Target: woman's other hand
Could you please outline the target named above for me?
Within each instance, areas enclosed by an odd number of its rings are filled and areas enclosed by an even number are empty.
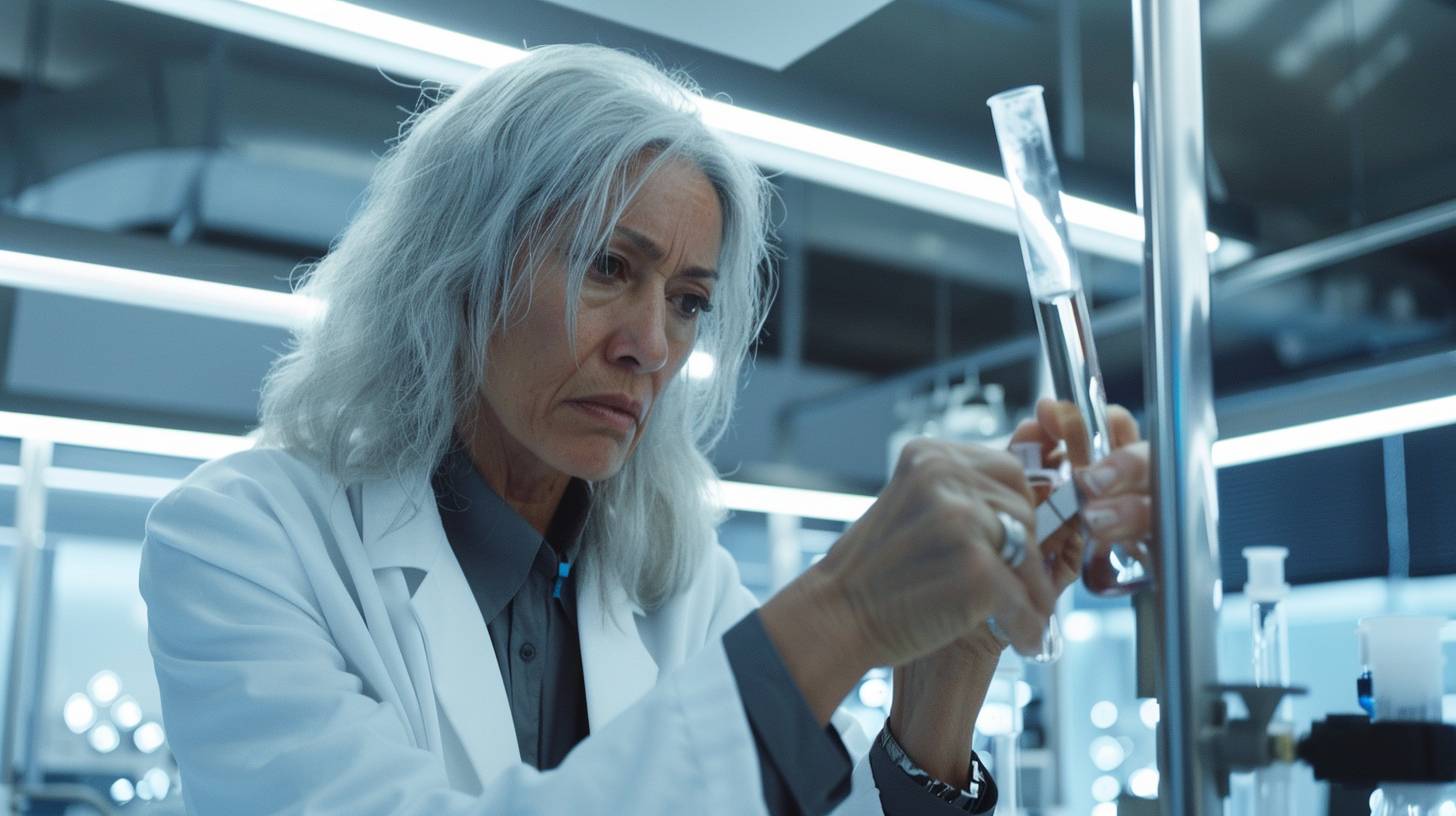
[[[1094,467],[1090,467],[1090,447],[1080,413],[1072,402],[1044,399],[1038,402],[1035,418],[1022,421],[1013,434],[1011,443],[1041,442],[1045,467],[1059,468],[1065,460],[1071,464],[1081,492],[1081,517],[1092,534],[1097,552],[1091,568],[1111,569],[1105,556],[1115,542],[1151,568],[1145,544],[1151,536],[1149,445],[1140,439],[1140,429],[1130,413],[1119,404],[1107,407],[1111,453]],[[1085,543],[1079,533],[1079,525],[1074,521],[1066,524],[1042,545],[1051,578],[1058,594],[1076,580],[1082,569]],[[1047,486],[1035,486],[1038,504],[1051,492]]]

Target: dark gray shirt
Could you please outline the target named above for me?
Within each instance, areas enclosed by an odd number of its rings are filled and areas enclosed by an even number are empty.
[[[510,703],[522,761],[541,769],[555,768],[589,732],[576,619],[576,601],[570,568],[590,506],[590,486],[572,479],[544,538],[485,483],[464,451],[458,449],[448,454],[434,474],[433,485],[444,529],[485,620]],[[849,793],[852,762],[833,726],[820,727],[754,611],[724,634],[723,643],[757,747],[766,803],[773,816],[827,813]],[[870,760],[886,815],[923,816],[964,812],[934,797],[894,766],[876,741]],[[995,802],[995,788],[986,775],[979,812],[988,812]]]
[[[569,576],[560,576],[561,566],[572,559],[589,504],[589,488],[583,481],[571,481],[545,540],[480,479],[467,455],[458,452],[447,457],[435,474],[435,493],[444,529],[485,619],[510,704],[522,761],[543,770],[554,768],[589,731],[576,622],[576,599]]]

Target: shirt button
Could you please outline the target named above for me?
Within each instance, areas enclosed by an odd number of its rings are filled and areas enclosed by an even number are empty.
[[[519,650],[519,655],[522,660],[528,662],[532,661],[536,655],[536,649],[533,644],[528,642],[521,646]]]

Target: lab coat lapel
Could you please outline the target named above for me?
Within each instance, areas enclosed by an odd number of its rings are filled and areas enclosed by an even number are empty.
[[[611,720],[644,696],[657,683],[658,665],[643,642],[638,626],[643,610],[628,599],[625,590],[613,585],[604,601],[594,579],[589,578],[577,584],[578,624],[589,724],[593,733],[602,729]]]
[[[443,530],[427,477],[410,482],[411,491],[392,479],[366,483],[363,498],[363,536],[375,570],[397,567],[425,571],[409,601],[424,638],[432,683],[439,708],[457,734],[482,785],[487,785],[502,771],[521,761],[506,691],[485,622]],[[419,513],[407,512],[417,504]]]

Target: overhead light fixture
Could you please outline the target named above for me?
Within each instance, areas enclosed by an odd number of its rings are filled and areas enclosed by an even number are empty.
[[[98,717],[95,706],[86,694],[78,692],[69,696],[63,706],[63,719],[68,730],[75,734],[82,734],[89,730]]]
[[[729,481],[721,481],[719,487],[721,501],[727,509],[767,514],[773,514],[851,522],[861,517],[874,501],[875,497],[855,494]]]
[[[177,486],[179,479],[106,471],[51,466],[45,470],[44,483],[48,489],[66,492],[79,492],[151,500],[160,499]],[[20,483],[21,469],[17,466],[0,464],[0,485],[15,487]]]
[[[220,457],[252,447],[253,441],[249,437],[62,417],[0,411],[0,435],[14,438],[47,440],[57,444],[203,460]]]
[[[98,723],[88,731],[86,736],[87,742],[94,751],[101,754],[108,754],[115,750],[120,744],[120,734],[112,723],[103,721]]]
[[[692,351],[684,368],[686,374],[689,379],[699,381],[705,381],[711,379],[716,369],[716,361],[713,355],[705,351],[699,350]]]
[[[50,416],[0,412],[0,435],[17,438],[39,438],[62,444],[202,460],[215,458],[251,448],[255,441],[247,436],[210,433]],[[722,480],[720,497],[728,509],[760,513],[778,513],[831,520],[854,521],[873,503],[875,497]],[[179,480],[103,471],[50,467],[45,474],[47,487],[156,499],[170,491]],[[0,484],[13,485],[19,482],[19,467],[0,465]]]
[[[0,285],[196,315],[211,318],[286,328],[293,328],[319,316],[323,307],[319,301],[305,296],[72,260],[0,249]]]
[[[1213,462],[1218,467],[1238,465],[1398,435],[1456,423],[1456,395],[1433,399],[1292,426],[1218,441],[1213,445]]]
[[[1014,232],[1018,227],[1008,185],[1001,176],[704,97],[699,103],[705,121],[730,136],[750,161],[816,182],[1001,231]],[[526,56],[524,50],[338,0],[114,0],[121,3],[359,65],[421,79],[460,85],[480,70],[497,68]],[[1138,214],[1064,194],[1063,207],[1073,244],[1082,250],[1141,265],[1144,230]],[[1249,244],[1208,233],[1207,241],[1217,267],[1225,267],[1253,256]]]
[[[165,743],[166,737],[163,727],[159,723],[149,721],[141,724],[132,734],[133,744],[141,753],[150,754],[162,747]]]
[[[121,691],[121,680],[112,670],[99,670],[87,683],[87,694],[94,703],[100,706],[109,706],[116,700]]]
[[[1234,466],[1433,428],[1456,423],[1456,396],[1450,396],[1215,441],[1212,457],[1216,468]],[[250,437],[0,411],[0,427],[6,437],[47,439],[55,443],[201,460],[219,457],[254,446]],[[875,502],[875,496],[725,480],[718,483],[718,496],[724,507],[731,510],[847,522],[855,521]],[[47,470],[46,483],[49,488],[157,499],[171,490],[178,480],[103,471],[52,467]],[[19,467],[0,465],[0,484],[12,486],[19,483]]]
[[[116,0],[117,2],[350,63],[422,79],[459,83],[481,68],[497,68],[524,57],[523,50],[339,0]]]

